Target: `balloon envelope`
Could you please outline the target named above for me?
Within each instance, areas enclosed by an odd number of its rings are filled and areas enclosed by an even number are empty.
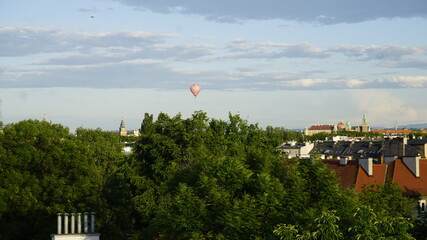
[[[196,98],[201,89],[201,86],[198,84],[193,84],[190,86],[190,90],[192,94],[193,94]]]

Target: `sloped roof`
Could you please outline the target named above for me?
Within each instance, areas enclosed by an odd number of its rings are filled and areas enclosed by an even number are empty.
[[[363,187],[366,185],[376,184],[383,185],[386,179],[386,175],[387,165],[385,164],[373,164],[373,175],[369,176],[365,170],[360,166],[358,167],[358,171],[356,179],[356,183],[355,187],[357,191],[362,192],[363,192]]]
[[[419,159],[419,166],[420,176],[416,177],[400,159],[397,159],[388,164],[373,164],[373,175],[369,176],[358,163],[358,160],[349,161],[347,165],[340,165],[340,160],[326,160],[322,161],[331,169],[334,170],[339,178],[340,186],[344,188],[355,188],[358,192],[363,192],[363,186],[368,184],[384,184],[387,178],[398,184],[401,188],[405,195],[412,196],[427,195],[427,159]]]
[[[416,195],[427,195],[427,159],[420,159],[419,163],[420,171],[420,177],[417,178],[406,166],[401,160],[398,159],[393,162],[394,166],[392,174],[392,181],[398,183],[401,188],[405,193],[407,195],[413,196]]]
[[[334,125],[313,125],[307,130],[332,130],[334,129]]]
[[[310,153],[315,153],[331,155],[336,156],[351,156],[359,158],[363,156],[366,157],[371,157],[376,158],[380,157],[383,144],[382,145],[382,141],[358,141],[354,142],[350,141],[340,141],[336,142],[330,141],[326,141],[322,142],[317,142],[313,148]]]
[[[413,132],[413,131],[408,129],[400,130],[394,130],[378,129],[374,129],[371,131],[375,133],[388,134],[408,134]]]
[[[358,169],[359,167],[357,161],[347,161],[349,162],[345,165],[340,165],[340,160],[323,160],[324,163],[326,163],[328,167],[336,172],[336,174],[340,180],[339,185],[340,183],[340,187],[345,188],[351,188],[355,187]]]

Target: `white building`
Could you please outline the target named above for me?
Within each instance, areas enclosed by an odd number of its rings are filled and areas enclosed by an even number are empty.
[[[295,141],[291,141],[281,145],[278,149],[282,154],[286,154],[289,158],[296,157],[302,158],[306,158],[310,157],[309,153],[314,147],[314,143],[306,142],[302,143],[298,143]]]

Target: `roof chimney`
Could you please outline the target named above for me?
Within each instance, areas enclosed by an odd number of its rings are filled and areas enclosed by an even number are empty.
[[[81,219],[82,213],[57,213],[57,234],[51,234],[52,240],[68,240],[72,239],[77,240],[99,240],[100,234],[95,232],[95,212],[83,212],[84,224],[84,233],[82,233],[82,223]],[[77,216],[77,232],[75,232],[75,228],[76,214]],[[89,228],[89,221],[88,217],[90,214],[90,231]],[[70,229],[69,223],[72,227]],[[68,217],[71,216],[71,219]]]
[[[340,157],[339,161],[340,159],[340,165],[347,165],[349,159],[347,158],[349,157]]]
[[[359,160],[359,164],[364,170],[368,175],[369,176],[373,176],[373,159],[371,158],[360,158]]]
[[[416,157],[403,157],[402,160],[407,167],[415,176],[416,177],[420,177],[419,164],[420,157],[418,156]]]

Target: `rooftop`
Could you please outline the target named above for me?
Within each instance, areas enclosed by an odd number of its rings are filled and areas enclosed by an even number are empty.
[[[416,177],[407,165],[402,160],[397,159],[387,164],[372,164],[372,176],[369,176],[367,172],[359,165],[358,160],[350,161],[345,165],[340,164],[340,160],[323,160],[329,168],[335,171],[339,179],[341,188],[353,188],[362,193],[364,185],[377,184],[384,184],[387,179],[397,183],[406,196],[414,196],[427,195],[427,159],[419,159],[419,177]]]

